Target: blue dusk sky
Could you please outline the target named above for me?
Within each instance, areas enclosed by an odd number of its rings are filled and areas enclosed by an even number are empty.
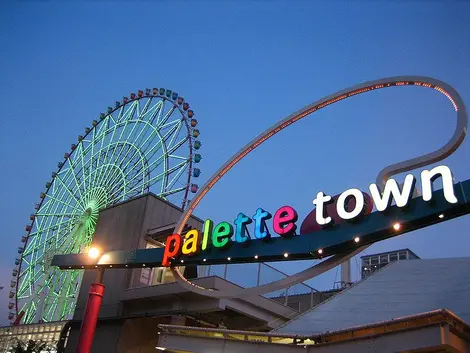
[[[131,92],[148,87],[166,87],[182,94],[195,110],[203,143],[200,184],[246,143],[277,121],[317,99],[360,82],[396,75],[420,75],[433,77],[447,82],[457,90],[465,103],[470,104],[470,2],[460,1],[199,1],[5,2],[0,13],[0,181],[3,188],[0,206],[0,281],[5,287],[0,293],[0,324],[6,316],[10,278],[18,245],[39,194],[76,137],[107,107]],[[268,141],[238,164],[202,201],[196,212],[199,217],[233,221],[240,211],[252,216],[259,206],[271,212],[286,204],[293,206],[302,220],[313,207],[312,201],[319,190],[334,195],[353,187],[365,190],[384,166],[436,150],[447,142],[455,128],[456,116],[451,104],[443,95],[433,90],[416,87],[399,87],[360,95],[331,106],[302,120]],[[408,247],[423,258],[470,256],[470,217],[466,216],[372,245],[366,253],[372,253]],[[465,140],[460,149],[444,162],[452,168],[458,182],[470,178],[470,144]],[[336,269],[308,282],[318,289],[330,289],[339,278]],[[291,274],[311,265],[311,261],[274,264],[281,270]],[[353,277],[360,275],[357,260],[352,259]]]

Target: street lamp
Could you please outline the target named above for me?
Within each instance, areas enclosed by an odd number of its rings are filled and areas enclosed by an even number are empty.
[[[99,267],[95,282],[91,284],[87,302],[78,340],[76,353],[88,353],[90,352],[97,323],[105,286],[102,282],[104,273],[104,267]],[[97,259],[101,254],[100,248],[93,247],[88,250],[88,257],[92,259]]]
[[[88,252],[88,256],[93,259],[97,259],[101,253],[100,249],[96,247],[91,247]]]

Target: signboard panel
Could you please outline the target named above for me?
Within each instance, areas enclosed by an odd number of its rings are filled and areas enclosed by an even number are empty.
[[[365,217],[359,222],[345,222],[333,227],[327,227],[320,231],[287,237],[272,237],[268,240],[264,239],[251,239],[243,243],[232,241],[230,246],[222,249],[210,247],[205,251],[190,256],[181,254],[170,259],[172,265],[189,264],[199,265],[254,262],[264,262],[290,260],[315,259],[349,251],[355,248],[451,219],[462,215],[470,213],[470,180],[452,185],[456,203],[450,203],[443,189],[434,191],[429,201],[425,201],[422,197],[410,199],[406,207],[390,206],[383,212],[376,211]],[[98,259],[93,260],[85,254],[69,255],[56,255],[53,260],[52,265],[58,266],[64,269],[106,267],[120,268],[135,267],[158,267],[162,265],[165,249],[160,248],[129,251],[116,251],[108,252]]]

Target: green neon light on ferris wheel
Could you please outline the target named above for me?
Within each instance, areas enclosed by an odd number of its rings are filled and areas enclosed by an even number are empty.
[[[98,222],[99,211],[116,203],[142,194],[150,190],[162,198],[172,197],[171,202],[185,205],[190,183],[191,151],[191,129],[185,111],[174,102],[160,96],[146,96],[123,105],[96,121],[60,164],[58,171],[54,173],[32,222],[27,244],[22,255],[21,268],[17,275],[18,284],[16,294],[18,312],[24,311],[22,323],[62,320],[72,317],[83,271],[61,271],[49,265],[51,257],[57,253],[76,253],[85,251],[90,244]]]

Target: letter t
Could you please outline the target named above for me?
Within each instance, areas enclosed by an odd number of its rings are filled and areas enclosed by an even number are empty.
[[[324,195],[324,193],[322,192],[318,192],[317,195],[316,199],[313,200],[313,203],[316,207],[316,221],[319,225],[323,226],[329,224],[332,220],[330,216],[324,217],[325,213],[325,211],[324,213],[325,203],[328,203],[332,198],[328,195]]]
[[[257,239],[269,239],[270,235],[269,231],[266,226],[265,221],[271,218],[273,216],[268,212],[266,211],[261,208],[258,208],[254,216],[253,217],[254,222],[255,220],[254,229],[254,234]]]
[[[249,235],[246,235],[246,225],[247,225],[253,222],[252,221],[249,217],[242,213],[239,213],[237,217],[234,222],[235,226],[235,241],[239,243],[243,243],[249,239]]]

